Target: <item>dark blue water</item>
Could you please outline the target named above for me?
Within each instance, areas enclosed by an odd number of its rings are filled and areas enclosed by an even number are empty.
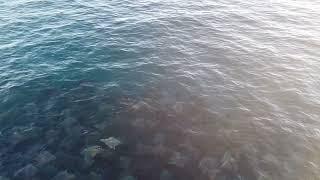
[[[320,38],[320,2],[307,0],[303,2],[289,0],[269,1],[265,2],[254,0],[245,1],[233,0],[176,1],[72,0],[22,0],[8,1],[0,0],[0,179],[52,180],[104,180],[108,179],[123,180],[168,180],[172,179],[199,180],[261,180],[278,179],[286,180],[319,179],[320,175],[320,90]]]

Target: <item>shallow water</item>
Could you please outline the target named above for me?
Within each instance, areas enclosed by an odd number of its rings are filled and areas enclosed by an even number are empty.
[[[8,1],[0,0],[0,178],[19,179],[99,179],[146,180],[160,179],[221,180],[248,179],[315,180],[320,178],[320,90],[320,19],[320,2],[308,0],[302,2],[291,0],[265,1],[251,0],[244,1],[236,0],[169,1],[145,0],[132,1],[116,0],[24,0]],[[116,138],[121,144],[112,149],[100,139]]]

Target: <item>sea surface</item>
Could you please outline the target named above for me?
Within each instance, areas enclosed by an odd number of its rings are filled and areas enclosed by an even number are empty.
[[[310,0],[130,0],[0,0],[0,180],[7,180],[211,180],[320,180],[320,1]]]

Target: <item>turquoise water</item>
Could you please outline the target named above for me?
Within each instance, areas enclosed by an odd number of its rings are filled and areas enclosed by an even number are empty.
[[[197,180],[296,180],[317,180],[320,176],[320,75],[320,2],[308,0],[302,2],[291,0],[267,1],[250,0],[246,1],[234,0],[173,1],[141,0],[134,1],[116,0],[22,0],[8,1],[0,0],[0,179],[50,179],[103,180],[107,179],[124,180],[168,180],[172,179]]]

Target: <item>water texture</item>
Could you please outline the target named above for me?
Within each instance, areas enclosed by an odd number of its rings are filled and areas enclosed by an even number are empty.
[[[199,1],[181,0],[133,0],[19,0],[10,1],[0,0],[0,179],[107,180],[168,180],[172,179],[199,180],[319,180],[320,173],[320,2],[312,0],[299,1],[291,0],[272,0],[268,1],[248,0],[203,0]]]

